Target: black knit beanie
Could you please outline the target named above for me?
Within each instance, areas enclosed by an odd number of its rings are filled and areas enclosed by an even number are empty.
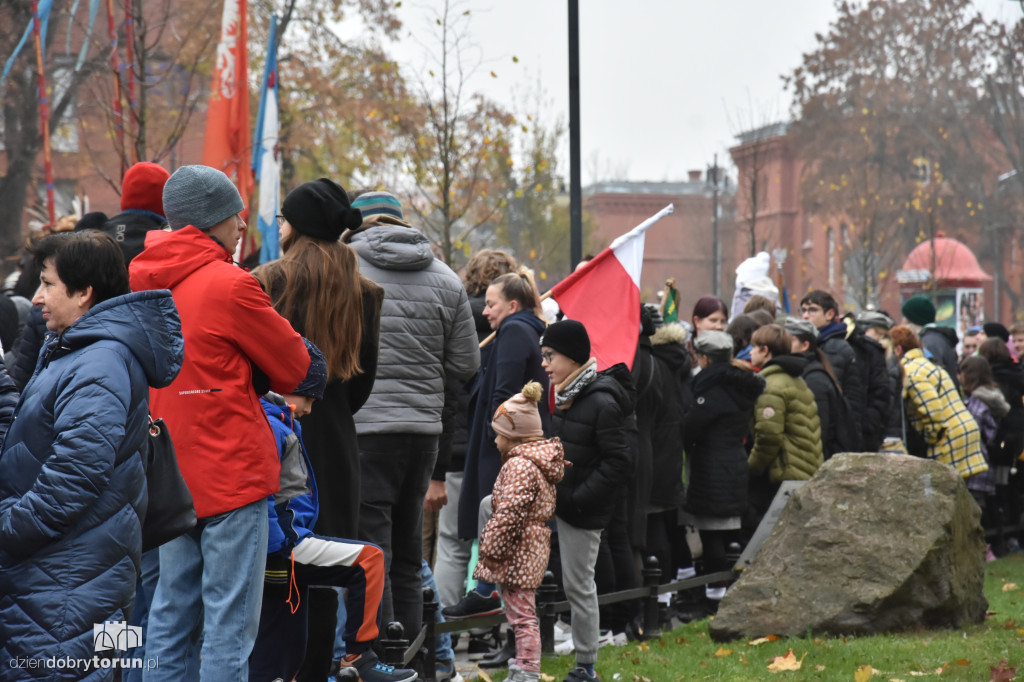
[[[578,364],[582,365],[587,363],[590,358],[591,345],[588,334],[583,324],[574,320],[562,320],[547,327],[540,340],[540,345],[548,347],[568,357]]]
[[[1005,343],[1010,341],[1010,334],[1007,328],[1002,324],[998,322],[988,322],[983,325],[983,330],[986,336],[992,338],[1000,338]]]
[[[281,210],[284,216],[295,230],[310,237],[327,241],[337,241],[345,230],[358,228],[362,222],[362,216],[359,210],[351,208],[346,191],[338,184],[328,178],[321,178],[315,181],[305,183],[290,192],[284,200]]]

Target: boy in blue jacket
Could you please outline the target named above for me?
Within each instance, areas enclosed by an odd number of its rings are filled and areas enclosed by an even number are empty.
[[[261,399],[275,437],[281,459],[281,491],[268,498],[269,526],[268,552],[263,601],[257,640],[250,658],[250,680],[257,682],[279,679],[293,680],[305,657],[307,625],[307,587],[313,585],[346,588],[347,620],[344,633],[347,653],[340,666],[356,668],[362,682],[409,682],[418,678],[413,670],[395,668],[380,662],[370,646],[378,636],[385,571],[384,554],[380,547],[369,543],[319,536],[311,532],[318,514],[318,495],[310,464],[302,443],[298,419],[310,412],[314,401],[321,398],[327,383],[327,368],[323,353],[306,339],[311,361],[307,376],[291,395],[279,396],[270,392]]]

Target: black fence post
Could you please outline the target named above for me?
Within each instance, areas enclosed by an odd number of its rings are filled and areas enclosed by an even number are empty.
[[[423,589],[423,620],[425,631],[423,659],[424,663],[422,672],[425,682],[434,682],[436,675],[436,662],[435,658],[437,645],[436,624],[436,618],[439,607],[433,589],[428,587]]]
[[[657,559],[653,556],[648,556],[644,561],[644,566],[642,573],[644,586],[650,588],[650,593],[644,601],[644,639],[656,639],[661,637],[660,626],[658,594],[657,588],[660,584],[661,572]]]
[[[554,655],[554,631],[555,615],[552,605],[557,599],[557,586],[552,571],[546,571],[541,585],[536,589],[536,601],[541,640],[542,655]]]
[[[382,650],[383,663],[398,667],[402,667],[404,662],[404,655],[409,643],[404,637],[404,629],[401,623],[397,621],[389,622],[385,627],[385,637],[379,640],[379,644]]]

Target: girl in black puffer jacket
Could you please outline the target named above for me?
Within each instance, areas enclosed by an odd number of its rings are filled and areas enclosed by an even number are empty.
[[[693,380],[694,403],[685,420],[685,447],[691,468],[684,509],[692,515],[702,540],[704,572],[710,573],[727,570],[726,547],[729,541],[738,540],[742,516],[747,506],[748,469],[745,442],[749,435],[754,406],[764,389],[764,381],[752,371],[732,362],[733,338],[725,332],[710,331],[703,334],[696,340],[694,347],[702,369]],[[725,590],[709,585],[706,595],[712,599],[720,599]]]

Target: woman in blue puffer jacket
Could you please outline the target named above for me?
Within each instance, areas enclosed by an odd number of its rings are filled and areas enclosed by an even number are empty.
[[[129,292],[127,273],[120,249],[112,238],[102,233],[90,231],[52,235],[35,246],[35,257],[42,265],[41,284],[32,302],[41,306],[49,330],[34,373],[22,395],[0,453],[0,658],[4,663],[3,679],[111,679],[114,666],[95,668],[94,657],[131,658],[131,650],[96,650],[94,625],[127,620],[132,608],[141,554],[141,516],[144,512],[145,484],[141,454],[147,443],[149,386],[166,387],[180,371],[184,347],[177,310],[168,291]]]

